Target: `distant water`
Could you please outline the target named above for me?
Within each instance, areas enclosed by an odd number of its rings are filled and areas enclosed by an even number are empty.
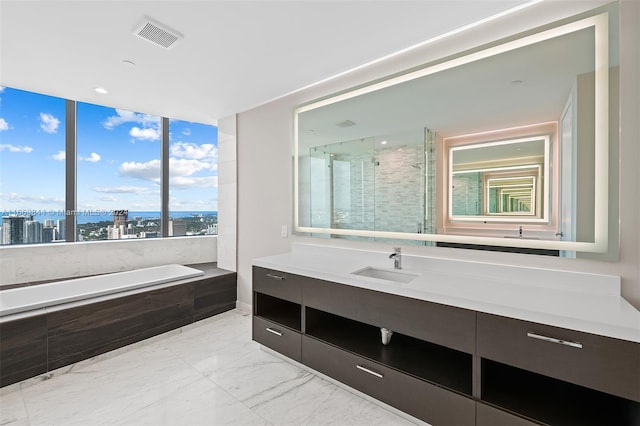
[[[113,221],[113,212],[102,210],[79,210],[76,215],[77,224],[95,223],[105,221]],[[34,218],[42,223],[47,219],[53,219],[54,223],[61,219],[65,219],[65,212],[53,210],[49,211],[36,210],[29,212],[23,214],[33,214]],[[173,211],[169,214],[171,218],[178,218],[196,216],[218,215],[216,211]],[[145,219],[160,219],[160,211],[128,211],[128,219],[133,220],[137,217]]]

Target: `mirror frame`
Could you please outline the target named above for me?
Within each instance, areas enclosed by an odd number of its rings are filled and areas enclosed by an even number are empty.
[[[337,235],[405,240],[412,240],[485,245],[600,253],[608,251],[608,238],[609,130],[609,37],[608,12],[575,21],[433,65],[304,105],[294,109],[293,124],[294,150],[293,167],[293,182],[294,232],[301,233]],[[299,115],[308,111],[436,73],[560,36],[592,27],[595,29],[595,154],[594,175],[595,179],[594,198],[594,242],[550,240],[541,240],[463,235],[415,233],[308,227],[300,225],[299,165]]]

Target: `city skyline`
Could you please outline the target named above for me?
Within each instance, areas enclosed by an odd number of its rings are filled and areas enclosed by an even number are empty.
[[[122,210],[114,212],[107,221],[105,216],[95,217],[95,221],[78,223],[75,241],[87,241],[121,239],[154,238],[162,236],[160,226],[161,220],[159,212],[131,212]],[[25,211],[21,215],[12,214],[3,216],[0,225],[0,245],[27,244],[65,242],[65,219],[37,218]],[[183,212],[169,218],[167,236],[182,236],[217,235],[217,212]],[[156,215],[148,215],[148,213],[159,213]]]
[[[146,114],[77,102],[77,210],[160,210],[160,117]],[[8,88],[0,88],[0,163],[2,170],[0,176],[0,209],[4,212],[20,210],[63,210],[65,181],[65,100],[49,96]],[[170,211],[217,211],[217,130],[215,126],[171,119],[170,124]]]

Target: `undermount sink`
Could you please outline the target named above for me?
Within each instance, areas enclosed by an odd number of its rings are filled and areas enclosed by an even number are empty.
[[[352,274],[374,278],[401,283],[409,283],[420,275],[418,275],[413,273],[405,272],[401,270],[389,269],[378,268],[372,267],[367,267],[351,273]]]

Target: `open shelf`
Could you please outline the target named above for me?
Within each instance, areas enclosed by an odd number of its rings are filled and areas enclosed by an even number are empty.
[[[255,294],[254,314],[258,316],[300,332],[301,330],[301,305],[296,303],[281,299],[261,293],[257,292]]]
[[[554,425],[640,425],[640,403],[601,392],[489,360],[482,359],[482,400],[537,420]]]
[[[417,339],[395,332],[388,345],[382,345],[380,328],[311,308],[307,307],[305,320],[306,324],[306,334],[328,343],[413,376],[432,383],[469,396],[472,392],[472,355]]]

